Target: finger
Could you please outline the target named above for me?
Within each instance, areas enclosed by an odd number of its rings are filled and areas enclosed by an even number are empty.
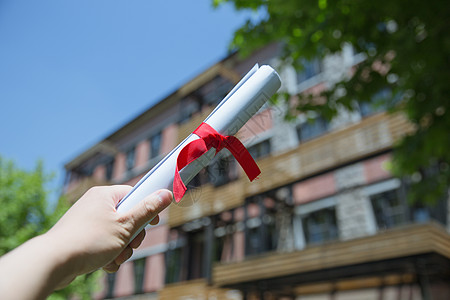
[[[157,225],[159,222],[159,218],[160,220],[159,215],[158,215],[153,219],[152,220],[150,223],[152,225]]]
[[[127,246],[114,260],[114,261],[117,265],[121,265],[123,263],[131,257],[133,253],[133,249],[129,246]]]
[[[120,266],[118,265],[117,265],[114,261],[112,262],[107,265],[103,267],[104,268],[102,269],[108,273],[113,273],[117,272]]]
[[[129,246],[134,249],[138,248],[142,242],[145,237],[146,233],[146,230],[144,229],[130,242]]]
[[[55,290],[59,290],[66,287],[68,285],[77,277],[75,276],[70,276],[70,277],[64,280],[58,284],[55,288]]]
[[[134,228],[130,231],[135,232],[142,227],[148,222],[154,218],[165,208],[171,203],[172,199],[172,194],[169,190],[162,189],[148,196],[141,201],[136,205],[129,211],[124,215],[125,219],[128,219]]]
[[[115,207],[121,199],[122,200],[130,191],[131,191],[132,187],[128,185],[113,185],[115,186],[111,186],[112,198],[114,202]]]

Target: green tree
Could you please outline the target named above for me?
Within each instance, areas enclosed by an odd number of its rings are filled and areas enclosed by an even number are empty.
[[[52,176],[45,172],[42,162],[38,162],[34,170],[30,171],[20,169],[11,161],[0,157],[0,256],[12,250],[28,240],[47,231],[59,218],[68,209],[69,205],[64,199],[60,199],[55,209],[51,213],[49,210],[48,200],[49,192],[46,187]],[[82,299],[91,299],[91,295],[97,284],[99,274],[91,274],[78,277],[74,282],[64,289],[56,292],[50,296],[50,299],[66,299],[70,296],[75,295]]]
[[[450,98],[450,2],[438,0],[424,1],[414,0],[382,1],[324,0],[212,0],[215,6],[228,1],[233,3],[236,9],[251,9],[262,13],[260,19],[249,19],[235,34],[231,46],[245,56],[260,47],[272,42],[281,42],[283,46],[282,60],[293,64],[300,71],[303,67],[302,61],[337,53],[348,43],[364,59],[355,67],[353,76],[342,80],[322,94],[328,99],[324,105],[315,105],[307,95],[298,95],[299,99],[297,109],[302,112],[314,111],[329,119],[336,115],[339,107],[355,110],[354,102],[378,104],[391,112],[402,112],[414,126],[414,132],[395,145],[391,171],[397,176],[411,179],[411,199],[426,202],[436,201],[446,194],[450,181],[450,120],[449,116]],[[384,89],[390,90],[391,96],[374,101],[376,93]]]

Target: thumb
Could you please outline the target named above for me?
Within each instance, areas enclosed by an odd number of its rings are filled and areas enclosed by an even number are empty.
[[[145,198],[132,208],[127,214],[128,219],[131,220],[134,227],[134,231],[136,232],[157,216],[157,215],[171,203],[172,199],[172,194],[169,190],[163,189],[153,193]]]

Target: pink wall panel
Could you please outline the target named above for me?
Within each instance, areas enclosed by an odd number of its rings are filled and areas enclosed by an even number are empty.
[[[148,161],[149,157],[150,146],[148,140],[143,140],[145,141],[141,141],[136,147],[136,159],[135,166],[138,167],[145,166]]]
[[[152,292],[160,290],[163,287],[165,278],[165,268],[164,253],[159,253],[161,254],[156,254],[146,258],[146,264],[144,280],[144,292]]]
[[[160,152],[165,154],[170,152],[176,145],[177,142],[178,128],[176,124],[171,124],[162,131],[162,136],[161,147]]]
[[[128,261],[121,265],[116,275],[114,291],[114,296],[117,297],[121,297],[131,295],[134,293],[134,275],[133,262]]]
[[[72,190],[77,188],[79,185],[79,179],[71,179],[70,183],[67,185],[66,189],[66,193],[68,193],[72,191]]]
[[[309,88],[302,92],[306,94],[318,95],[322,92],[327,89],[326,84],[322,82]]]
[[[141,175],[137,176],[128,180],[122,184],[124,184],[134,186],[143,176],[144,175]]]
[[[167,243],[167,241],[169,233],[169,227],[166,225],[161,225],[152,228],[146,232],[146,236],[143,241],[139,249],[143,249],[144,248]]]
[[[93,178],[96,180],[101,181],[105,180],[106,176],[106,169],[104,165],[98,165],[94,170],[93,174]]]
[[[118,153],[115,158],[115,160],[113,172],[113,179],[115,180],[119,180],[123,178],[126,170],[126,157],[124,153]]]
[[[389,154],[385,154],[371,159],[363,163],[364,167],[364,171],[367,182],[367,183],[371,183],[377,181],[388,178],[392,176],[389,172],[385,167],[385,163],[389,161],[391,157],[391,155]]]
[[[225,211],[221,213],[220,216],[221,219],[227,222],[231,221],[232,217],[232,215],[231,211]]]
[[[248,218],[258,217],[260,214],[260,209],[258,204],[256,203],[249,203],[247,207],[248,214]]]
[[[239,207],[235,209],[234,218],[236,222],[239,221],[243,221],[244,219],[245,211],[244,213],[244,209],[243,207]]]
[[[273,124],[272,113],[271,109],[267,109],[253,117],[241,128],[237,134],[237,137],[243,142],[248,141],[256,137],[260,134],[272,128]]]
[[[293,192],[294,202],[297,204],[301,204],[331,195],[336,192],[336,188],[335,181],[333,173],[328,173],[323,175],[322,175],[297,183],[293,185]]]
[[[221,255],[220,260],[222,262],[228,262],[232,261],[233,257],[233,252],[232,254],[233,249],[233,245],[232,245],[234,237],[234,235],[227,235],[225,238],[225,239]]]
[[[241,261],[244,259],[245,253],[245,238],[244,233],[243,231],[239,231],[235,233],[233,237],[234,239],[233,259],[233,261]]]

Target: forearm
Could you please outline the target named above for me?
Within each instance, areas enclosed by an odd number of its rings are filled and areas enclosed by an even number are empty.
[[[115,209],[116,204],[130,191],[131,187],[127,186],[113,186],[93,188],[86,192],[46,234],[36,237],[14,250],[0,258],[0,297],[6,299],[44,299],[55,289],[66,286],[78,275],[89,273],[103,267],[108,271],[116,271],[122,263],[132,255],[133,249],[138,247],[145,236],[145,231],[137,235],[135,239],[131,240],[132,236],[150,220],[154,220],[151,224],[155,225],[158,221],[157,214],[171,203],[172,195],[168,190],[161,190],[147,197],[127,213],[118,214]]]
[[[5,255],[0,258],[0,295],[6,299],[44,299],[57,287],[63,285],[65,281],[71,281],[70,275],[71,271],[66,268],[71,265],[68,261],[69,258],[63,253],[60,252],[61,248],[56,244],[54,239],[49,238],[46,234],[36,237],[25,243],[13,251]]]

